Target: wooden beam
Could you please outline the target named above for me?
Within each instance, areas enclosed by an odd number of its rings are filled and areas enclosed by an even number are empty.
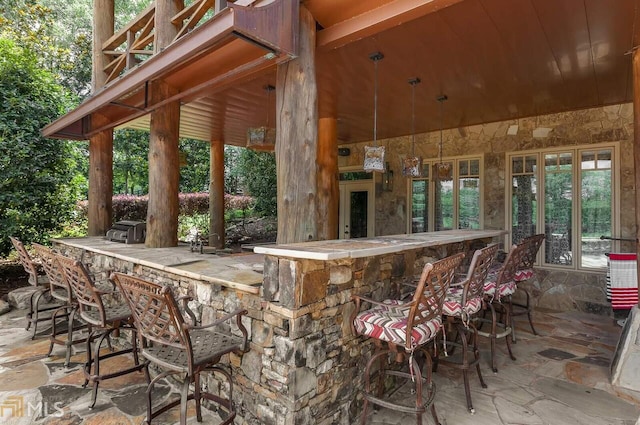
[[[337,139],[337,120],[334,118],[320,118],[318,126],[318,190],[317,194],[318,202],[318,215],[317,219],[318,227],[318,239],[322,240],[338,239],[339,197],[338,166],[337,155],[338,146]]]
[[[112,224],[113,169],[112,165],[113,159],[113,130],[106,130],[93,136],[89,142],[89,180],[88,203],[88,236],[104,236]],[[104,117],[94,115],[92,119],[101,121],[105,121]]]
[[[277,244],[316,240],[318,236],[316,215],[317,203],[317,136],[318,110],[315,62],[315,22],[310,12],[306,8],[300,7],[299,39],[299,57],[277,67],[276,108],[279,113],[276,118],[276,144],[278,229]]]
[[[127,33],[130,32],[135,33],[141,29],[148,26],[151,21],[152,25],[154,21],[153,17],[156,5],[154,0],[148,7],[141,12],[131,21],[124,27],[122,28],[110,38],[108,39],[101,45],[103,49],[107,50],[116,48],[125,42],[127,38]]]
[[[114,0],[94,0],[93,19],[93,38],[92,53],[93,57],[92,64],[92,91],[95,92],[106,84],[107,79],[107,75],[104,69],[110,59],[104,54],[102,46],[104,42],[112,36],[114,32]]]
[[[179,207],[178,195],[179,187],[179,154],[178,149],[180,106],[180,102],[173,102],[151,112],[149,151],[149,196],[147,218],[147,233],[145,246],[155,248],[177,246],[177,230]],[[159,81],[153,83],[152,96],[157,99],[165,98],[175,94],[175,90],[165,83]]]
[[[632,57],[633,79],[633,103],[634,125],[634,149],[633,153],[634,157],[635,172],[635,205],[636,227],[636,241],[640,241],[640,48],[633,51]],[[636,251],[640,258],[640,243],[636,243]],[[637,261],[637,266],[638,276],[640,276],[640,261]],[[640,285],[639,287],[639,301],[640,299]]]
[[[225,248],[225,220],[224,216],[225,212],[224,201],[224,143],[221,141],[211,141],[210,148],[210,177],[209,200],[210,225],[209,238],[209,246],[213,246],[217,248]]]
[[[350,43],[373,35],[412,20],[440,10],[460,2],[461,0],[396,0],[383,6],[343,21],[319,32],[317,48],[322,49],[335,49]]]

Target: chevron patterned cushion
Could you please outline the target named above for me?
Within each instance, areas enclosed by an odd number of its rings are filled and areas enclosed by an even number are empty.
[[[359,334],[374,338],[399,345],[406,345],[407,309],[399,309],[376,306],[357,315],[354,321],[354,325],[356,330]],[[442,319],[439,317],[430,321],[414,326],[411,335],[411,346],[415,348],[429,341],[435,337],[442,326]]]
[[[482,298],[477,298],[471,299],[467,301],[464,307],[462,305],[462,297],[463,291],[461,287],[454,288],[450,288],[445,299],[443,306],[443,314],[449,316],[461,317],[463,312],[467,315],[471,315],[474,314],[480,310],[482,306]]]
[[[517,270],[514,277],[516,281],[517,282],[524,281],[530,279],[534,274],[534,270],[530,268],[526,268],[528,269],[523,269]]]
[[[510,295],[514,293],[516,289],[516,281],[511,281],[504,284],[498,289],[497,299],[500,300],[504,296]],[[484,288],[484,294],[489,296],[496,297],[496,281],[485,281]]]

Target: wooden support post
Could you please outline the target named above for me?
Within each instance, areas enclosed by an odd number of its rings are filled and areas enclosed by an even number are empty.
[[[104,70],[105,65],[107,64],[109,59],[103,52],[102,45],[106,41],[114,34],[114,0],[93,0],[93,34],[92,57],[92,88],[94,93],[98,89],[104,86],[107,78],[107,74]]]
[[[210,176],[209,199],[210,226],[209,237],[209,245],[218,248],[225,248],[225,220],[224,216],[225,212],[224,199],[224,143],[221,141],[211,141],[210,148]]]
[[[276,101],[278,113],[276,119],[276,148],[278,230],[277,243],[287,243],[317,240],[317,168],[316,161],[318,152],[317,143],[318,112],[315,61],[315,22],[310,12],[306,8],[300,7],[299,57],[277,67]]]
[[[633,80],[633,99],[634,121],[634,154],[635,176],[635,195],[636,233],[636,241],[640,241],[640,49],[634,49],[632,56]],[[640,243],[636,243],[636,250],[640,258]],[[640,276],[640,261],[637,261],[638,267],[638,276]],[[640,284],[639,286],[639,296],[640,294]]]
[[[184,9],[184,0],[165,0],[163,1],[156,1],[155,18],[154,49],[157,54],[164,48],[171,44],[179,31],[180,23],[173,24],[171,21],[172,17]]]
[[[320,118],[318,128],[318,156],[317,160],[318,166],[317,218],[318,230],[318,239],[323,240],[338,239],[339,200],[339,192],[338,171],[337,152],[338,148],[337,139],[337,120],[334,118]]]
[[[147,218],[147,233],[145,245],[149,247],[166,247],[177,246],[177,228],[179,208],[178,194],[179,190],[179,152],[178,148],[180,109],[179,102],[173,102],[156,109],[151,113],[150,126],[149,159],[149,196]],[[163,82],[153,82],[152,87],[152,98],[154,102],[175,94],[175,90]]]
[[[179,208],[178,194],[179,190],[179,152],[178,147],[180,116],[180,102],[172,102],[154,110],[151,114],[150,125],[149,160],[149,196],[147,218],[147,234],[145,243],[146,247],[166,247],[177,246],[177,227]],[[178,32],[177,27],[171,23],[171,18],[184,7],[183,1],[178,0],[156,2],[154,47],[156,54],[171,43]],[[152,104],[163,100],[176,94],[176,90],[171,87],[163,81],[154,81],[150,87],[150,95]]]
[[[90,139],[89,144],[89,180],[88,203],[88,236],[104,236],[112,224],[113,167],[113,130],[107,130],[97,134]],[[104,122],[104,118],[94,115],[91,119]]]
[[[113,168],[113,130],[109,129],[99,133],[89,139],[89,182],[88,205],[88,236],[104,236],[112,223]],[[114,34],[114,0],[94,0],[93,19],[92,76],[92,88],[94,92],[104,86],[107,76],[104,71],[104,67],[108,59],[103,53],[102,44]],[[93,126],[99,127],[107,123],[104,117],[95,114],[91,117]]]

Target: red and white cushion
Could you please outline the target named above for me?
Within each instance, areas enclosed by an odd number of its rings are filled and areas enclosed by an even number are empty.
[[[489,272],[489,273],[484,283],[484,294],[500,301],[501,298],[505,296],[511,295],[515,292],[516,288],[516,281],[511,281],[501,285],[500,288],[497,288],[497,279],[499,274],[499,267],[496,271],[493,267]],[[496,295],[496,288],[498,290]]]
[[[463,307],[462,303],[463,287],[460,286],[456,287],[450,287],[445,299],[443,306],[443,315],[458,317],[468,316],[476,313],[482,308],[482,298],[469,299]]]
[[[406,345],[407,315],[407,308],[392,308],[376,306],[357,315],[354,321],[354,327],[359,334],[374,338],[399,345]],[[442,319],[439,317],[418,325],[414,325],[411,336],[411,342],[410,346],[414,348],[423,344],[429,341],[435,337],[442,326]]]
[[[531,267],[526,269],[521,269],[516,271],[514,278],[516,282],[519,282],[527,280],[533,277],[534,273],[534,271]]]

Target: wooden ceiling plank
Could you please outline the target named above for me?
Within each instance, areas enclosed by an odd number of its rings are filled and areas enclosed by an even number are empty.
[[[419,18],[457,3],[463,0],[397,0],[365,12],[359,15],[326,28],[317,33],[317,48],[322,49],[336,49],[357,40],[376,34],[414,19]]]
[[[561,75],[566,96],[565,105],[578,109],[598,104],[598,97],[597,82],[594,72],[586,13],[583,0],[536,0],[532,3],[534,6]],[[571,31],[566,30],[571,27]]]
[[[631,72],[631,55],[625,55],[633,46],[633,35],[632,30],[634,25],[635,11],[635,5],[630,2],[622,2],[615,9],[605,2],[590,0],[586,0],[586,11],[589,27],[593,64],[599,91],[599,101],[604,104],[611,104],[622,98],[632,102],[632,98],[626,96],[628,76]]]

